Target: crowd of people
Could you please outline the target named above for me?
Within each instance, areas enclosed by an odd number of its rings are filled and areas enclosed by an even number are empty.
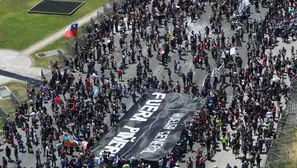
[[[90,168],[94,167],[137,168],[152,167],[147,163],[138,159],[122,158],[106,153],[99,159],[91,152],[92,148],[112,126],[116,126],[121,116],[125,114],[127,110],[123,99],[131,99],[136,104],[138,94],[145,96],[146,89],[152,89],[176,92],[182,92],[205,98],[207,101],[201,112],[197,113],[183,133],[181,139],[171,151],[157,162],[159,167],[173,168],[178,162],[185,161],[184,154],[190,150],[197,152],[196,160],[186,160],[188,168],[204,168],[206,161],[212,158],[221,143],[223,150],[231,148],[236,158],[241,158],[243,164],[231,166],[246,168],[250,166],[260,166],[261,160],[260,154],[270,148],[272,141],[276,137],[274,126],[281,115],[283,108],[282,98],[287,101],[290,97],[289,86],[282,81],[285,74],[293,81],[296,75],[296,62],[294,47],[289,54],[284,47],[278,54],[271,51],[277,42],[277,37],[281,37],[284,41],[288,41],[289,36],[295,38],[295,11],[296,5],[294,1],[280,1],[276,0],[264,20],[247,21],[247,24],[242,24],[243,17],[234,17],[238,9],[238,1],[228,1],[221,3],[214,1],[163,1],[153,0],[151,4],[144,1],[126,1],[122,4],[114,3],[114,15],[106,18],[101,22],[93,22],[87,29],[84,42],[76,41],[75,46],[76,57],[72,60],[66,61],[66,68],[53,67],[52,78],[44,80],[42,86],[29,91],[29,102],[24,104],[16,111],[15,120],[7,119],[3,130],[6,141],[11,147],[7,145],[5,149],[5,155],[2,159],[2,167],[10,167],[9,162],[12,162],[12,149],[14,154],[17,167],[26,167],[18,156],[20,151],[34,154],[36,159],[36,167],[81,167],[86,166]],[[194,76],[192,70],[184,72],[179,61],[174,62],[173,72],[179,75],[180,79],[172,79],[170,67],[168,73],[168,79],[159,79],[150,68],[150,60],[156,53],[165,66],[169,60],[170,53],[175,50],[179,58],[186,54],[191,53],[195,67],[200,68],[204,67],[209,73],[201,89],[193,81]],[[206,5],[211,5],[212,13],[210,20],[210,26],[206,26],[205,32],[196,32],[190,28],[189,23],[199,19],[203,13]],[[125,83],[121,81],[127,64],[137,63],[136,74]],[[243,53],[232,55],[230,49],[243,44],[244,33],[248,33],[247,54]],[[224,18],[230,21],[231,28],[237,32],[231,37],[226,37],[220,21]],[[232,97],[231,104],[227,102],[227,88],[232,88]],[[117,50],[121,52],[122,58],[116,58],[111,54]],[[208,55],[215,61],[215,67],[210,66]],[[161,24],[166,30],[165,35],[160,34]],[[119,48],[115,47],[115,39],[119,36]],[[193,149],[195,141],[199,143],[201,147]],[[261,1],[263,6],[272,5],[267,1]],[[255,0],[255,5],[257,11],[260,3]],[[173,26],[173,30],[169,30],[169,20]],[[45,103],[50,103],[52,108],[46,108]],[[247,68],[244,61],[243,57],[247,57]],[[216,39],[209,36],[216,33]],[[74,153],[78,153],[78,157],[72,157]],[[95,69],[99,62],[100,70]],[[42,163],[41,154],[46,160]],[[147,52],[141,50],[148,46]],[[109,125],[105,122],[107,117]],[[104,71],[109,71],[108,76]],[[239,157],[240,152],[244,155]]]

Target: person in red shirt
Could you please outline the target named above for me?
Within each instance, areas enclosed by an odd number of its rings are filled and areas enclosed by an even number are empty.
[[[14,141],[14,137],[12,133],[10,131],[9,136],[9,138],[12,146],[15,146]]]
[[[118,78],[120,80],[122,80],[122,70],[120,69],[117,70]]]
[[[26,127],[24,131],[27,136],[29,137],[29,127]]]

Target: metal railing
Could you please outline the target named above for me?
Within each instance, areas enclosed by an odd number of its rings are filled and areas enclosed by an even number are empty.
[[[16,97],[13,93],[10,93],[10,99],[12,103],[13,107],[15,110],[18,109],[21,105],[21,103]]]
[[[297,149],[297,140],[296,138],[297,128],[297,83],[296,81],[294,81],[291,86],[291,93],[290,99],[287,103],[286,108],[279,119],[278,124],[276,130],[276,139],[273,140],[271,147],[268,153],[267,158],[265,165],[266,168],[279,168],[296,167],[297,163],[297,159],[294,148]]]
[[[4,109],[0,106],[0,117],[7,117],[7,114]],[[0,127],[0,129],[1,129],[1,128]]]
[[[3,126],[5,125],[7,116],[3,117],[5,116],[2,117],[1,115],[0,120],[0,141],[5,138],[4,137],[3,134],[4,136],[4,131]]]
[[[3,126],[5,125],[8,114],[0,105],[0,141],[4,138],[3,134],[4,136],[4,131]]]
[[[82,34],[79,36],[74,40],[67,40],[65,43],[65,49],[66,49],[65,53],[68,57],[70,59],[76,56],[78,53],[77,49],[75,47],[75,40],[77,40],[78,46],[84,46],[87,41],[87,39],[84,35],[88,33],[89,30],[87,29],[92,29],[92,24],[97,21],[100,22],[102,22],[107,16],[111,16],[114,14],[113,9],[113,0],[110,0],[107,4],[103,5],[103,11],[97,11],[97,15],[96,18],[90,18],[90,25],[86,24],[87,25],[82,25],[81,30]],[[120,0],[116,2],[118,3],[118,8],[122,8],[122,3],[123,5],[124,0]],[[54,61],[49,64],[54,65]],[[61,59],[61,61],[65,60],[65,56],[64,58]]]

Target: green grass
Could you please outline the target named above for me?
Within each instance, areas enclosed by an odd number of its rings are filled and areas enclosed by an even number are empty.
[[[4,100],[0,100],[0,105],[5,112],[11,117],[13,117],[14,110],[12,102],[8,99]]]
[[[27,100],[27,94],[26,87],[26,83],[22,82],[11,82],[1,85],[0,86],[5,86],[14,94],[18,101],[22,102]],[[7,113],[11,113],[14,112],[13,106],[12,105],[10,99],[3,99],[5,100],[0,100],[0,105]]]
[[[64,50],[65,53],[66,51],[66,42],[65,38],[61,38],[56,41],[37,51],[30,56],[34,59],[34,66],[37,67],[48,67],[51,59],[54,61],[58,61],[60,59],[56,56],[53,56],[41,58],[37,57],[36,54],[39,53],[53,50],[60,49]],[[71,44],[73,44],[74,40],[72,38],[67,40]],[[80,35],[81,33],[82,35],[82,28],[80,27],[78,31]],[[89,24],[88,22],[87,24]]]
[[[22,82],[11,82],[1,85],[0,86],[6,86],[15,96],[18,101],[23,102],[27,100],[27,96],[26,83]],[[5,100],[0,100],[0,106],[9,114],[13,113],[14,111],[14,109],[10,100],[11,99],[3,99]]]
[[[27,94],[26,87],[26,83],[20,82],[10,82],[0,86],[5,86],[14,94],[18,101],[22,102],[27,100]],[[5,100],[0,100],[0,105],[5,112],[12,118],[14,117],[14,114],[15,110],[12,103],[10,99],[3,99]],[[5,118],[0,118],[0,130],[2,130],[4,123],[6,118],[4,117]],[[2,135],[4,133],[0,131],[0,135]]]
[[[14,112],[15,112],[11,101],[8,99],[6,100],[0,100],[0,105],[3,110],[11,117],[9,118],[13,118],[14,116]],[[4,134],[3,133],[2,130],[5,123],[6,117],[2,117],[4,118],[0,118],[0,136]]]
[[[11,83],[7,83],[3,85],[5,86],[14,94],[17,99],[17,100],[22,101],[28,100],[27,99],[27,89],[26,91],[27,86],[26,83],[22,82],[9,82]]]
[[[66,40],[63,38],[62,38],[58,40],[39,50],[32,54],[31,57],[33,58],[34,62],[34,66],[37,67],[42,67],[44,68],[49,66],[49,64],[50,60],[54,61],[58,61],[59,60],[58,56],[53,56],[41,58],[37,57],[36,54],[39,53],[53,50],[60,49],[64,50],[65,53],[66,51]]]
[[[77,20],[87,14],[97,9],[105,4],[108,0],[85,0],[85,4],[77,11],[71,16],[54,15],[34,14],[28,14],[27,11],[28,10],[39,2],[41,0],[0,0],[0,48],[5,48],[9,49],[22,50],[52,34],[69,24]]]
[[[59,60],[58,56],[53,56],[41,58],[37,57],[34,53],[34,55],[32,55],[32,57],[34,61],[34,66],[36,67],[40,67],[45,68],[49,67],[49,63],[51,59],[53,61],[57,61]]]

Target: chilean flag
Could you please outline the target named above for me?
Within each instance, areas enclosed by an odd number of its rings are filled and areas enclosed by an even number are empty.
[[[159,51],[159,55],[161,55],[162,56],[165,52],[163,48],[160,48]]]
[[[78,24],[76,23],[74,24],[73,24],[67,28],[67,29],[64,36],[66,40],[67,39],[68,39],[72,37],[76,37],[78,32]]]

